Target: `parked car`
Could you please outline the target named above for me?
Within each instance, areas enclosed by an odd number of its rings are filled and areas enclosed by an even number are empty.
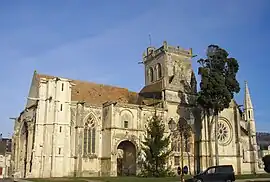
[[[195,182],[231,182],[235,181],[235,177],[234,170],[232,165],[222,165],[218,166],[213,166],[208,168],[204,171],[196,175],[191,179],[185,181],[192,182],[190,181]]]

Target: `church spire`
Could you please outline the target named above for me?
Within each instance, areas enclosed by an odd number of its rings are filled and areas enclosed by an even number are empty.
[[[244,104],[244,109],[247,110],[253,109],[253,107],[250,94],[247,81],[245,81],[245,89]]]
[[[249,140],[250,149],[250,157],[251,161],[250,166],[254,174],[255,173],[257,172],[258,158],[257,146],[256,133],[256,127],[254,117],[254,111],[253,106],[251,101],[251,97],[250,95],[248,85],[246,80],[245,83],[245,88],[244,105],[245,119],[247,123],[247,128]]]

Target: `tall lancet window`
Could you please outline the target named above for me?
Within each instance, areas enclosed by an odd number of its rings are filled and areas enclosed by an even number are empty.
[[[84,128],[84,155],[93,154],[96,152],[95,147],[96,141],[96,122],[93,116],[91,115],[90,115],[85,123]]]
[[[149,82],[153,82],[154,80],[154,71],[152,67],[151,66],[148,70],[148,76]]]
[[[157,79],[160,79],[162,76],[162,72],[161,65],[159,62],[156,66],[156,71]]]

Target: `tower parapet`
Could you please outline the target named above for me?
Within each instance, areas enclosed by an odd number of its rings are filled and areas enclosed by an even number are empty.
[[[158,48],[152,47],[148,47],[146,51],[143,54],[143,61],[146,62],[151,60],[157,57],[161,54],[167,52],[167,53],[171,53],[188,57],[192,57],[192,48],[188,49],[185,49],[179,46],[171,46],[167,44],[167,41],[164,41],[162,46]]]

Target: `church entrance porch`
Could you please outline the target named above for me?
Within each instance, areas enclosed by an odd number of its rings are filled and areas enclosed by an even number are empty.
[[[117,176],[131,176],[136,175],[136,148],[134,144],[132,142],[128,141],[123,141],[118,145],[117,150]]]

